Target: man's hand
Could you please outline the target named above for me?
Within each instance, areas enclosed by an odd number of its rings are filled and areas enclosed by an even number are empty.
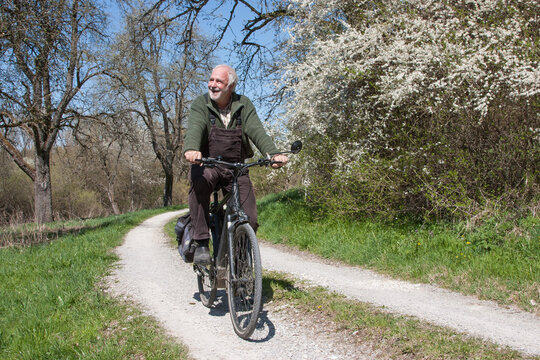
[[[288,161],[288,157],[282,154],[278,154],[273,156],[272,156],[271,160],[274,161],[278,162],[271,165],[273,169],[274,168],[279,168],[286,164]]]
[[[202,165],[203,164],[195,160],[200,160],[202,157],[202,153],[199,151],[191,150],[187,150],[184,155],[186,160],[190,163],[193,164],[198,164]]]

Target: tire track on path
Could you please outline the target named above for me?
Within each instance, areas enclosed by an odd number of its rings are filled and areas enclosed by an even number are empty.
[[[178,211],[155,216],[145,221],[127,234],[124,242],[116,251],[120,259],[117,267],[107,280],[112,293],[140,304],[145,312],[159,320],[169,334],[181,340],[190,349],[190,356],[196,359],[236,360],[240,358],[249,359],[375,359],[380,357],[370,349],[350,346],[339,341],[322,329],[309,329],[296,325],[279,312],[263,311],[257,328],[249,341],[242,340],[234,333],[227,308],[226,297],[223,291],[218,292],[218,300],[211,309],[206,308],[198,301],[196,277],[191,264],[184,264],[176,249],[172,248],[163,231],[164,225],[184,211]]]
[[[198,359],[235,359],[239,357],[263,359],[293,359],[313,358],[336,359],[372,359],[385,356],[367,348],[355,347],[340,341],[322,329],[306,328],[292,323],[279,312],[263,311],[259,325],[250,341],[243,341],[235,335],[231,324],[223,290],[218,295],[218,301],[212,309],[205,308],[198,300],[196,278],[191,265],[184,263],[163,232],[163,225],[186,210],[182,210],[152,217],[128,233],[123,244],[115,250],[120,258],[118,266],[108,280],[114,295],[127,297],[142,305],[146,312],[159,320],[170,334],[178,338],[190,347],[190,355]],[[415,284],[391,279],[364,269],[343,265],[330,264],[313,256],[281,251],[277,247],[262,243],[261,249],[263,269],[290,273],[294,276],[343,294],[350,298],[384,307],[391,312],[409,315],[504,345],[528,354],[540,356],[540,319],[533,314],[499,306],[493,302],[483,301],[425,284]]]
[[[471,296],[466,296],[426,284],[418,284],[392,279],[368,270],[345,265],[329,265],[313,256],[304,256],[281,251],[276,247],[261,243],[261,254],[264,269],[287,272],[315,284],[322,286],[356,300],[382,306],[391,312],[406,315],[411,315],[438,325],[444,326],[512,348],[527,354],[540,356],[540,318],[533,314],[509,307],[503,307],[491,301],[483,301]]]

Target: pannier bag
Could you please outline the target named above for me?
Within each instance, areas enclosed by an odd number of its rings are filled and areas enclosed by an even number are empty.
[[[192,239],[192,228],[191,219],[189,214],[179,217],[175,226],[175,230],[178,243],[178,250],[183,260],[187,263],[192,263],[194,254],[194,247],[192,247],[193,240]]]

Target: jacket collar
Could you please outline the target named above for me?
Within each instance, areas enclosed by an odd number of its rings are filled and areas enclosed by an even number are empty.
[[[233,92],[231,96],[232,99],[231,104],[231,120],[235,125],[236,123],[236,118],[233,116],[245,105],[239,101],[241,96],[235,92]],[[219,110],[216,103],[212,100],[211,99],[208,94],[207,100],[208,98],[207,105],[208,109],[212,112],[213,112],[217,119],[220,119],[219,114]]]

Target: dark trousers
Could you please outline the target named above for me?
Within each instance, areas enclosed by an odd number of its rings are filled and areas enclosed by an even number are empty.
[[[209,168],[197,165],[192,165],[188,176],[191,184],[189,192],[189,205],[191,218],[193,229],[193,239],[198,240],[209,239],[209,210],[210,198],[213,191],[219,184],[225,194],[231,191],[232,185],[232,176],[227,170],[216,168]],[[258,227],[257,218],[256,199],[252,184],[248,174],[241,176],[238,180],[242,206],[249,219],[249,223],[255,232]]]

